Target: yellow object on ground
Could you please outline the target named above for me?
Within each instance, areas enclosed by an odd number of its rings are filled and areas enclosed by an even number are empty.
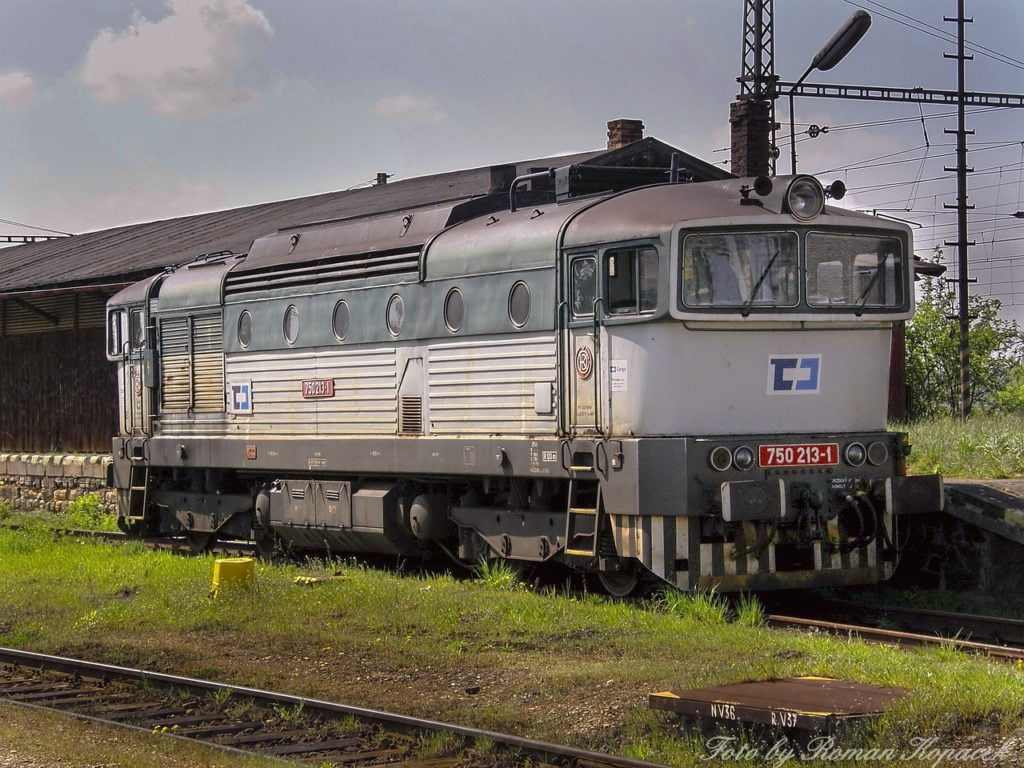
[[[243,558],[219,558],[214,561],[214,568],[212,590],[215,597],[222,591],[241,589],[248,590],[252,589],[255,583],[255,562],[253,558]]]

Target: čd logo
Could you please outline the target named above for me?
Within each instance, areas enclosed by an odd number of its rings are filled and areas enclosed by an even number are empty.
[[[767,394],[815,394],[819,392],[820,384],[820,372],[821,354],[813,355],[769,355],[769,364],[767,390]]]

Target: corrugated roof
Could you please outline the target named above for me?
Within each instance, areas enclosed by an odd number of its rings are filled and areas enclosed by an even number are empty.
[[[225,250],[246,253],[254,239],[290,226],[319,221],[352,217],[486,195],[491,189],[491,166],[407,179],[382,185],[126,226],[0,250],[0,294],[78,286],[106,284],[137,278],[168,266],[186,262],[203,253]],[[539,167],[555,167],[584,162],[618,164],[633,150],[643,152],[678,151],[650,137],[627,148],[609,152],[603,150],[523,161],[515,164],[518,175]],[[683,154],[685,166],[721,175],[725,172]]]

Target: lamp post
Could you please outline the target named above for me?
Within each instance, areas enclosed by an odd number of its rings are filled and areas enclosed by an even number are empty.
[[[789,103],[791,153],[791,174],[796,174],[797,155],[795,144],[794,98],[795,90],[813,70],[827,71],[831,69],[843,59],[861,39],[871,25],[871,17],[866,11],[858,10],[842,25],[816,55],[806,70],[788,92]]]

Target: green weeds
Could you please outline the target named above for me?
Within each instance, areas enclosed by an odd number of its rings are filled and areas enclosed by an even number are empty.
[[[908,432],[912,449],[907,468],[913,473],[928,473],[939,472],[949,477],[1000,478],[1024,476],[1024,415],[1013,413],[999,414],[977,414],[965,421],[955,417],[944,417],[916,422],[908,425],[894,424],[892,429]]]
[[[522,588],[523,584],[516,569],[506,561],[494,559],[482,559],[475,569],[479,582],[491,588],[506,591],[510,591]]]
[[[730,610],[728,600],[721,594],[713,590],[700,590],[690,593],[680,592],[670,588],[662,591],[658,603],[669,614],[690,622],[708,625],[721,625],[727,622]]]
[[[65,525],[70,528],[85,530],[110,531],[117,531],[117,516],[107,512],[102,501],[98,496],[91,494],[80,497],[69,503],[64,518]]]
[[[448,731],[429,731],[421,734],[417,740],[415,751],[418,758],[424,760],[443,757],[457,753],[464,747],[461,737]]]

